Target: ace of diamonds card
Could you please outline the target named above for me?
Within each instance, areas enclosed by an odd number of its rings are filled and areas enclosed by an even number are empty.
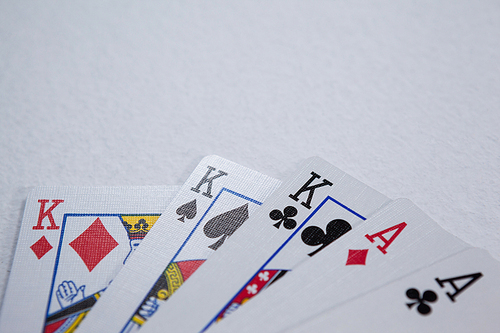
[[[178,187],[157,186],[153,187],[36,187],[28,196],[14,259],[8,285],[2,307],[0,322],[0,332],[71,332],[78,326],[114,277],[158,219],[179,188]]]

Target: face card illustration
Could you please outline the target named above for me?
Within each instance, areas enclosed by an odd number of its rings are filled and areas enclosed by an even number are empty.
[[[5,332],[23,331],[32,332],[71,332],[82,322],[86,314],[158,219],[180,187],[36,187],[28,196],[15,256],[1,313],[0,331]]]
[[[293,273],[284,277],[283,281],[245,305],[242,309],[213,327],[213,332],[234,331],[237,327],[239,332],[252,332],[262,330],[273,332],[285,330],[322,312],[384,285],[401,277],[468,248],[466,244],[442,229],[424,213],[407,199],[398,199],[389,204],[360,226],[340,239],[313,258],[296,268]]]
[[[211,255],[225,246],[247,221],[252,214],[279,185],[279,181],[216,156],[208,156],[201,161],[172,202],[157,222],[155,227],[116,277],[96,306],[88,315],[85,321],[79,328],[79,332],[93,332],[97,331],[116,332],[135,332],[160,309],[169,297],[180,288],[183,284]]]
[[[476,248],[466,250],[367,294],[324,313],[288,330],[292,332],[310,331],[315,332],[331,331],[346,332],[369,332],[375,327],[383,327],[385,332],[497,332],[500,325],[500,306],[498,301],[500,297],[500,263],[492,258],[486,251]]]
[[[157,311],[158,307],[172,295],[196,270],[215,251],[249,218],[249,214],[263,203],[229,190],[223,189],[215,198],[201,219],[199,224],[182,248],[169,264],[149,291],[128,321],[122,332],[136,332]],[[176,213],[182,215],[181,210],[195,202],[191,201],[177,209]],[[205,222],[203,228],[200,226]]]
[[[320,254],[350,230],[363,222],[368,217],[391,200],[326,162],[318,158],[311,158],[263,204],[261,208],[241,227],[241,231],[233,236],[232,241],[215,253],[163,307],[158,310],[159,314],[144,325],[150,331],[159,331],[166,319],[172,331],[201,331],[216,321],[232,312],[268,285],[276,283],[288,271],[292,270],[299,264]],[[182,313],[193,312],[197,315],[184,321]]]

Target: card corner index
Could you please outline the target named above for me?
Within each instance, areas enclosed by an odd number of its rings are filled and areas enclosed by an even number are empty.
[[[46,189],[50,188],[52,187],[40,186],[34,186],[36,187],[31,187],[26,197],[28,202],[31,199],[36,197],[43,193]]]
[[[321,161],[326,162],[326,160],[317,155],[313,155],[315,156],[311,156],[306,159],[306,161]]]
[[[299,169],[303,172],[308,172],[314,169],[316,172],[320,172],[328,174],[328,177],[332,178],[339,177],[345,177],[346,175],[354,179],[353,177],[328,161],[318,156],[313,156],[306,159]],[[322,174],[322,176],[326,176]]]
[[[393,202],[395,204],[400,205],[404,207],[416,206],[410,199],[406,198],[396,198],[398,199],[394,199]]]
[[[331,165],[331,163],[330,163],[324,159],[316,155],[315,156],[311,156],[307,158],[304,160],[302,165],[304,166],[308,165],[306,166],[321,164],[326,164]]]
[[[223,158],[222,157],[215,154],[211,154],[203,157],[199,163],[199,165],[208,164],[212,163],[214,161],[223,160],[227,160]]]
[[[421,209],[410,200],[406,198],[398,198],[391,201],[390,201],[385,205],[380,210],[376,215],[382,214],[383,212],[390,211],[394,213],[397,212],[401,213],[404,212],[408,212],[409,210],[413,210],[414,212],[418,212],[419,214],[423,214],[427,216]]]

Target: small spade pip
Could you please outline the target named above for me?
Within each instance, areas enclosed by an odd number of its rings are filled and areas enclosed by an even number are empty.
[[[196,199],[193,200],[182,205],[177,208],[176,213],[181,216],[181,217],[177,219],[182,222],[184,222],[184,218],[191,219],[195,217],[197,212]]]

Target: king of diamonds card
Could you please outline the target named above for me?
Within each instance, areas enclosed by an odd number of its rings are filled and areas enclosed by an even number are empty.
[[[42,187],[34,189],[28,196],[14,260],[2,309],[0,325],[0,332],[70,332],[74,331],[111,281],[154,225],[167,205],[177,192],[178,187],[157,186],[152,187]]]

